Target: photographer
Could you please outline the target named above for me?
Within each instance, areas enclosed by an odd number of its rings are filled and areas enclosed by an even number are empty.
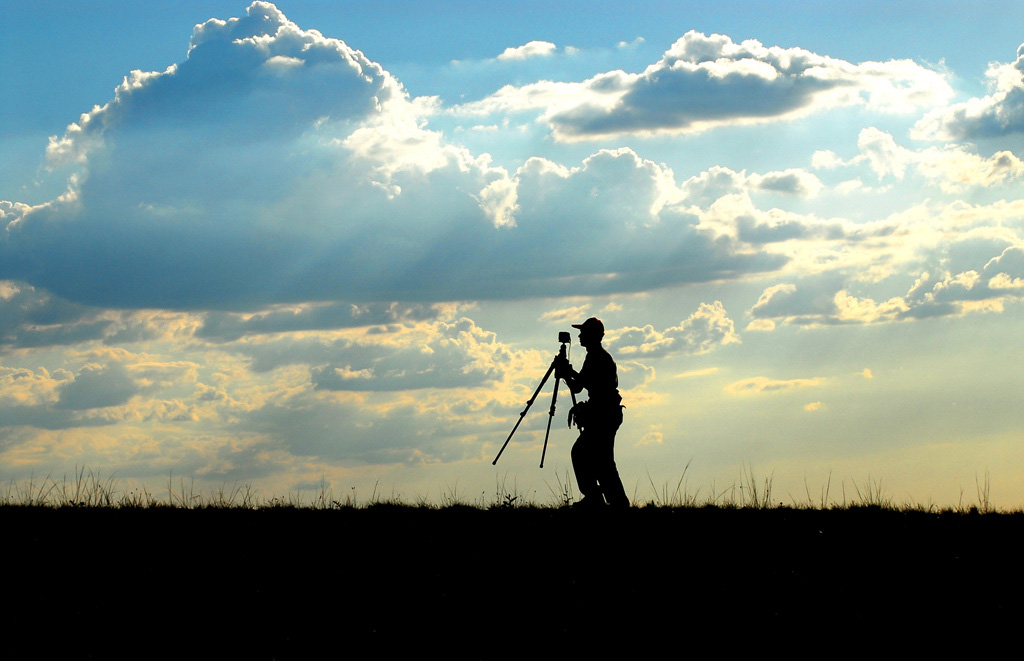
[[[581,433],[570,452],[579,490],[585,496],[576,506],[588,508],[604,506],[605,502],[612,507],[629,507],[629,501],[626,495],[614,461],[614,445],[615,435],[623,419],[621,400],[618,390],[617,370],[614,360],[601,344],[604,334],[604,324],[598,318],[590,318],[581,324],[573,324],[579,331],[579,342],[588,351],[582,367],[578,372],[563,357],[556,366],[556,377],[564,380],[574,394],[587,389],[589,399],[576,405],[570,413]]]

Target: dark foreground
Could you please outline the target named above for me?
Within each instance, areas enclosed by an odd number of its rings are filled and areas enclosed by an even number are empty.
[[[324,511],[281,508],[256,511],[224,509],[190,510],[163,508],[139,510],[0,508],[4,580],[3,658],[187,659],[606,658],[734,657],[737,652],[801,658],[916,652],[968,643],[974,656],[993,653],[1003,639],[1016,642],[1024,614],[1024,515],[904,513],[870,508],[830,511],[799,510],[645,509],[594,514],[548,509],[485,510],[456,508],[437,510],[376,506],[364,509]]]

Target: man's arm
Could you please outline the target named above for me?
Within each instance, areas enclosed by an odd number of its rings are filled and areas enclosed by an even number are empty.
[[[577,394],[583,390],[584,386],[580,378],[580,374],[572,366],[567,359],[564,359],[556,365],[555,376],[563,380],[573,393]]]

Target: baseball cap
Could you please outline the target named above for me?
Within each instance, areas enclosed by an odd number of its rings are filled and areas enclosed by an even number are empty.
[[[602,335],[604,334],[604,325],[597,317],[592,317],[580,324],[572,324],[572,327],[579,329],[584,332],[592,333]]]

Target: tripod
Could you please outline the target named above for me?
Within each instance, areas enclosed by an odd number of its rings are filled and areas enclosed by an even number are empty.
[[[495,465],[540,392],[559,362],[567,360],[566,350],[566,344],[569,340],[563,339],[559,352],[552,362],[533,395],[528,401],[518,420],[491,465]],[[540,465],[543,469],[551,423],[555,412],[560,379],[556,376],[549,414]],[[575,394],[570,388],[570,393],[574,407],[576,403]]]

